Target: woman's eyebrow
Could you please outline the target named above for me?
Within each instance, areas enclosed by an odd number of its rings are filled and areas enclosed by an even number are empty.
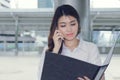
[[[77,20],[71,20],[70,23],[72,23],[76,21]]]
[[[61,22],[63,21],[59,22],[59,24],[66,24],[66,22]],[[68,23],[72,23],[76,21],[77,20],[72,20]]]
[[[65,22],[59,22],[59,24],[65,24]]]

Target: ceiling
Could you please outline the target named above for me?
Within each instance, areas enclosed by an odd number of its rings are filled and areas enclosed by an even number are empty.
[[[43,31],[49,30],[49,29],[52,19],[54,13],[52,12],[46,12],[48,11],[42,12],[38,9],[25,9],[27,10],[23,9],[1,9],[0,12],[0,31],[4,31],[9,30],[7,31],[12,31],[16,30],[16,26],[18,26],[20,31],[25,30],[34,30],[39,31],[37,30],[42,31],[45,30]],[[91,25],[92,29],[94,29],[98,30],[103,29],[108,30],[113,28],[116,27],[120,29],[120,9],[115,9],[111,8],[113,9],[91,9],[90,16]]]

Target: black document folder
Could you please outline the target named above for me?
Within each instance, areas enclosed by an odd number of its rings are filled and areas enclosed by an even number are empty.
[[[45,58],[43,70],[41,80],[77,80],[77,77],[81,77],[86,76],[90,78],[92,80],[94,80],[97,74],[101,67],[106,67],[104,66],[99,66],[92,64],[79,60],[71,58],[66,56],[60,55],[53,53],[49,53],[51,52],[47,53],[46,52]]]

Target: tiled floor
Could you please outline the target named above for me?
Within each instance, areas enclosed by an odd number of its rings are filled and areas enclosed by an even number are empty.
[[[20,57],[22,56],[14,57],[4,57],[0,56],[0,80],[37,80],[38,74],[39,63],[40,61],[40,57],[24,56]],[[108,68],[107,69],[105,76],[106,76],[106,80],[120,80],[120,55],[114,55]],[[102,55],[102,60],[104,60],[106,55]]]

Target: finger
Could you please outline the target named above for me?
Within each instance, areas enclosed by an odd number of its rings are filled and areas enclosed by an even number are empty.
[[[54,34],[55,33],[56,34],[61,32],[59,30],[55,30]]]
[[[61,38],[63,40],[64,40],[63,35],[60,33],[58,33],[54,36]]]
[[[61,36],[61,33],[56,33],[57,36]]]
[[[53,40],[56,42],[57,41],[63,40],[63,37],[61,36],[53,36]]]
[[[55,30],[53,37],[54,38],[58,36],[59,35],[57,30]]]
[[[54,40],[57,40],[61,39],[64,40],[64,38],[62,34],[59,30],[55,30],[53,37]],[[58,39],[58,38],[59,38],[59,39]]]
[[[63,40],[63,37],[62,36],[58,36],[56,37],[58,41]]]
[[[84,76],[85,80],[90,80],[88,77]]]
[[[59,33],[57,29],[56,31],[55,31],[53,36],[57,36],[61,35],[60,32]]]
[[[57,31],[56,29],[53,36],[54,38],[58,32]]]
[[[85,80],[83,78],[79,77],[78,76],[77,80]]]

